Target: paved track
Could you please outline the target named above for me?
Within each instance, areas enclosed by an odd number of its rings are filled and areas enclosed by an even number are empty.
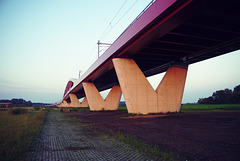
[[[151,160],[142,154],[138,153],[131,149],[128,145],[124,145],[118,141],[111,138],[101,136],[97,135],[92,132],[88,130],[84,126],[73,124],[62,115],[62,113],[53,111],[48,113],[45,124],[43,127],[41,136],[35,145],[31,150],[28,155],[26,160],[30,161],[31,160],[57,161],[74,160]]]

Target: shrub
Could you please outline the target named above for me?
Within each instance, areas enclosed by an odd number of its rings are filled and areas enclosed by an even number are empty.
[[[12,114],[18,115],[27,113],[27,109],[19,108],[15,108],[17,109],[11,109],[10,112]]]
[[[34,110],[39,111],[41,108],[37,106],[34,106]]]
[[[77,111],[77,108],[72,108],[71,107],[70,112],[73,111]]]

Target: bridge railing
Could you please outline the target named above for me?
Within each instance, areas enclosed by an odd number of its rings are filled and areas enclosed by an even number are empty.
[[[124,33],[138,18],[139,19],[140,16],[153,4],[156,0],[152,0],[142,11],[130,24],[122,33]]]

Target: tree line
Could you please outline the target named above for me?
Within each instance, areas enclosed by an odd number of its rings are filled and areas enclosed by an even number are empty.
[[[219,90],[213,93],[212,96],[205,98],[199,98],[198,103],[199,104],[239,104],[240,102],[240,85],[239,85],[235,87],[234,88],[233,92],[232,90],[227,88],[224,90]]]
[[[31,101],[27,101],[23,99],[19,98],[21,99],[17,99],[15,98],[11,100],[0,100],[0,103],[11,103],[12,105],[12,107],[29,107],[33,106],[32,102]]]

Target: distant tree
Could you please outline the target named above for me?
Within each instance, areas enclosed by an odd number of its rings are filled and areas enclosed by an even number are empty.
[[[15,99],[15,98],[11,100],[12,106],[19,107],[28,107],[32,106],[32,102],[30,101],[26,101],[22,99]]]
[[[201,98],[198,100],[198,104],[214,104],[213,96],[212,98],[211,96],[207,98]]]
[[[240,103],[240,85],[239,85],[235,87],[233,91],[233,102],[236,103]]]
[[[212,96],[214,101],[214,104],[227,104],[232,103],[232,90],[228,89],[224,89],[226,90],[221,90],[214,92]]]
[[[11,100],[0,100],[0,103],[11,103],[13,107],[28,107],[33,106],[32,102],[30,101],[24,101],[26,100],[19,98],[21,99],[17,99],[15,98]]]
[[[240,85],[239,85],[235,87],[233,91],[227,88],[224,90],[219,90],[213,93],[212,96],[211,96],[207,98],[199,98],[198,103],[199,104],[227,104],[240,103]]]
[[[28,108],[29,107],[33,106],[32,102],[30,101],[29,100],[26,104]]]
[[[11,103],[11,101],[9,100],[0,100],[0,103]]]

